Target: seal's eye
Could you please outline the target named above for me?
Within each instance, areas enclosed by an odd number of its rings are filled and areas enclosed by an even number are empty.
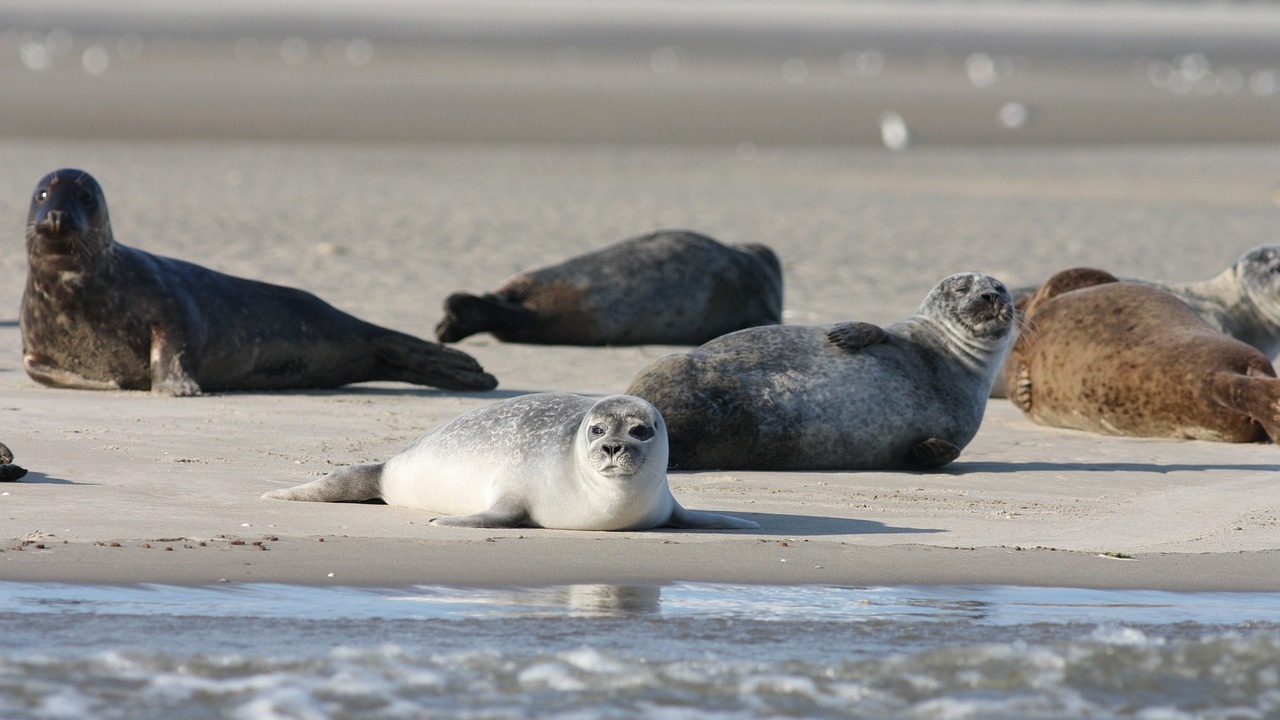
[[[95,203],[94,194],[83,188],[77,188],[77,197],[82,204],[87,207],[93,207]]]
[[[589,433],[591,437],[601,437],[605,435],[605,428],[601,425],[594,425],[589,428]]]
[[[630,436],[638,440],[647,440],[654,436],[654,431],[649,427],[645,425],[637,425],[629,430]]]
[[[40,189],[36,194],[35,198],[37,202],[42,202],[49,198],[49,193],[47,189]]]

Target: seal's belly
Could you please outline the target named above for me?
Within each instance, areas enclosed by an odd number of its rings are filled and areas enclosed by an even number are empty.
[[[488,509],[495,501],[497,484],[509,471],[505,465],[472,456],[457,454],[445,455],[411,448],[387,461],[382,477],[381,492],[384,501],[392,505],[435,512],[447,515],[472,514]]]

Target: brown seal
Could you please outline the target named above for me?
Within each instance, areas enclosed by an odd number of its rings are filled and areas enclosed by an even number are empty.
[[[445,315],[435,330],[440,342],[455,342],[478,332],[488,332],[505,342],[581,345],[628,344],[698,344],[742,328],[781,323],[783,280],[778,258],[768,247],[756,244],[727,246],[707,236],[687,231],[661,231],[630,239],[554,265],[515,274],[492,292],[479,295],[455,292],[444,300]]]
[[[1139,283],[1122,282],[1102,270],[1078,268],[1053,275],[1026,303],[1025,325],[1006,363],[1005,389],[1011,401],[1037,423],[1115,435],[1186,438],[1238,442],[1280,438],[1280,385],[1270,361],[1256,348],[1219,332],[1181,299],[1164,290]]]
[[[136,389],[174,395],[191,395],[206,391],[257,390],[336,387],[361,381],[390,380],[462,390],[488,390],[497,382],[468,354],[358,320],[304,291],[226,275],[184,261],[157,256],[114,242],[104,194],[96,181],[84,171],[65,169],[48,174],[37,186],[27,219],[26,240],[29,268],[20,317],[26,372],[36,381],[50,386],[89,389]]]
[[[1280,245],[1260,245],[1242,254],[1222,272],[1206,280],[1184,283],[1125,277],[1120,280],[1152,286],[1169,292],[1184,302],[1212,327],[1229,336],[1251,345],[1273,360],[1280,354]],[[1021,317],[1024,304],[1038,288],[1031,286],[1013,290],[1016,311]],[[992,397],[1005,397],[1003,373],[993,386]]]
[[[883,328],[867,322],[847,322],[829,326],[788,325],[745,329],[716,339],[688,353],[664,356],[641,371],[626,392],[653,402],[667,422],[673,469],[844,470],[931,469],[955,460],[980,427],[993,378],[1011,344],[1013,310],[1009,293],[999,281],[981,273],[960,273],[939,281],[913,316]]]
[[[19,466],[13,464],[14,456],[10,449],[2,443],[0,443],[0,482],[8,482],[15,481],[23,477],[27,474],[27,470]]]

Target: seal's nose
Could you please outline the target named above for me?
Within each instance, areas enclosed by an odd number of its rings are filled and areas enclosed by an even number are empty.
[[[624,448],[623,444],[619,443],[608,443],[600,445],[600,448],[610,460],[614,460],[623,452]]]
[[[45,217],[44,224],[54,233],[61,233],[65,222],[65,212],[61,210],[50,210]]]

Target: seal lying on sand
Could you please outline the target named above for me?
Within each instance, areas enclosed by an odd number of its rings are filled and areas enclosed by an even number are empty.
[[[1011,401],[1037,423],[1114,435],[1187,438],[1235,442],[1277,439],[1280,428],[1280,384],[1268,359],[1254,347],[1222,334],[1179,298],[1163,290],[1138,283],[1122,282],[1104,271],[1080,268],[1057,273],[1038,289],[1026,306],[1026,331],[1018,337],[1006,366],[1005,390]]]
[[[455,292],[444,301],[445,316],[435,328],[440,342],[455,342],[473,334],[486,331],[506,342],[582,345],[625,344],[698,344],[738,329],[781,323],[783,282],[779,261],[770,249],[762,245],[726,246],[706,236],[686,231],[663,231],[633,238],[559,264],[515,274],[494,291],[480,296]]]
[[[1126,282],[1134,282],[1165,290],[1184,302],[1214,329],[1254,347],[1272,360],[1280,354],[1280,245],[1261,245],[1239,256],[1233,264],[1211,279],[1189,283],[1176,283],[1136,278],[1122,278]],[[1014,290],[1016,308],[1022,313],[1022,308],[1036,290],[1035,286]],[[1005,397],[1005,381],[1003,373],[993,387],[992,397]]]
[[[8,447],[0,442],[0,482],[6,482],[15,481],[23,477],[27,474],[27,470],[19,466],[12,464],[14,459],[13,454]]]
[[[632,530],[658,527],[743,529],[759,527],[755,522],[683,509],[670,493],[666,475],[668,449],[666,428],[657,410],[639,398],[613,395],[598,401],[571,394],[548,393],[522,396],[470,411],[424,434],[404,451],[384,463],[348,466],[307,484],[264,494],[263,498],[307,501],[342,502],[381,499],[392,505],[445,513],[433,521],[443,525],[475,527],[514,527],[523,525],[576,530]]]
[[[1185,302],[1212,327],[1225,334],[1256,348],[1268,358],[1275,358],[1280,352],[1280,245],[1263,245],[1246,252],[1220,274],[1207,280],[1181,284],[1150,280],[1133,280],[1168,291]]]
[[[1011,296],[999,281],[977,272],[947,276],[932,290],[914,315],[884,329],[869,323],[843,323],[828,327],[788,326],[749,329],[726,335],[687,353],[660,358],[639,373],[626,392],[648,399],[661,411],[670,428],[672,466],[681,469],[926,469],[950,463],[973,437],[981,423],[991,383],[1010,345],[1013,313]]]
[[[27,218],[26,239],[29,269],[20,311],[25,370],[36,381],[50,386],[86,389],[139,389],[174,395],[192,395],[207,391],[334,387],[362,381],[389,380],[463,390],[488,390],[497,383],[467,354],[374,325],[345,314],[305,291],[225,275],[184,261],[155,256],[114,242],[104,195],[96,180],[83,171],[66,169],[52,172],[39,182]]]

